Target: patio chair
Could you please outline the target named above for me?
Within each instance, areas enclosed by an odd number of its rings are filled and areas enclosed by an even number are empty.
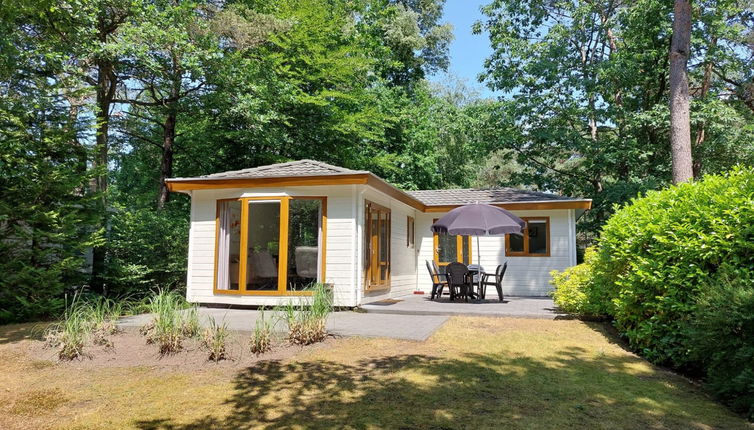
[[[462,296],[468,301],[471,290],[471,286],[468,274],[469,274],[467,266],[459,262],[452,262],[446,266],[446,270],[445,273],[447,277],[450,294],[450,301],[454,300],[456,296],[460,294]]]
[[[431,300],[434,300],[435,296],[441,297],[444,287],[448,285],[447,279],[444,279],[444,275],[441,275],[438,271],[434,270],[434,265],[430,263],[430,261],[426,259],[426,265],[430,275],[433,284],[431,294]]]
[[[496,269],[495,274],[485,274],[482,279],[481,285],[482,289],[481,294],[481,298],[484,299],[486,294],[486,286],[495,286],[498,294],[499,299],[501,302],[505,299],[502,290],[502,284],[503,278],[507,268],[507,262],[502,265],[498,265]]]

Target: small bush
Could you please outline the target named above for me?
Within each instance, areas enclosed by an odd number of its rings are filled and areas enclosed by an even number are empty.
[[[100,345],[113,346],[110,336],[116,334],[118,331],[117,321],[120,316],[124,314],[124,306],[122,301],[118,300],[113,300],[102,297],[98,297],[85,305],[85,310],[90,326],[93,343]]]
[[[268,319],[265,318],[265,314],[263,309],[261,308],[259,318],[256,320],[254,329],[250,341],[250,352],[259,355],[264,353],[270,350],[272,345],[272,322]]]
[[[209,319],[209,327],[205,329],[202,335],[202,347],[206,349],[209,353],[209,360],[216,362],[227,358],[227,353],[226,344],[230,333],[225,322],[220,326],[213,317]]]
[[[288,326],[288,340],[292,343],[302,345],[307,345],[325,340],[327,336],[326,326],[325,326],[328,315],[332,312],[333,306],[332,291],[326,284],[318,283],[311,287],[312,293],[311,300],[308,304],[306,301],[290,302],[280,309]]]
[[[80,357],[84,355],[84,347],[91,334],[91,325],[87,319],[87,314],[84,307],[75,304],[65,310],[63,318],[48,330],[45,337],[48,346],[59,348],[58,355],[59,359],[69,361]]]
[[[182,340],[189,335],[194,336],[198,331],[198,314],[195,307],[191,307],[178,292],[159,289],[150,299],[147,306],[148,311],[154,315],[154,319],[140,330],[147,338],[147,343],[154,343],[158,345],[161,354],[170,354],[182,350]]]
[[[754,420],[754,335],[754,273],[750,272],[749,276],[726,279],[719,283],[705,285],[692,326],[690,333],[691,356],[706,369],[706,378],[708,386],[714,394],[735,411],[747,415],[750,420]]]
[[[595,290],[594,283],[593,263],[595,262],[597,254],[595,248],[587,248],[585,252],[583,263],[569,268],[561,272],[555,270],[551,272],[552,279],[551,283],[555,288],[552,294],[555,304],[564,311],[576,315],[588,317],[595,317],[604,314],[604,310],[593,295]]]

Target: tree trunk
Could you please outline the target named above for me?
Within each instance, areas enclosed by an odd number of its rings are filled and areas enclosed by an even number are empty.
[[[162,156],[160,168],[160,179],[158,199],[158,209],[163,209],[165,204],[169,200],[170,194],[165,180],[172,176],[173,158],[173,150],[176,132],[176,121],[177,117],[176,110],[172,106],[167,115],[164,125],[164,132],[162,148]]]
[[[703,121],[699,126],[692,146],[693,162],[693,170],[694,178],[698,178],[701,176],[702,166],[702,157],[700,156],[700,152],[705,140],[706,135],[705,130],[706,125]],[[706,99],[710,89],[713,70],[713,62],[709,60],[705,63],[704,74],[699,96],[700,99]],[[710,43],[710,49],[714,49],[717,44],[717,38],[713,37]]]
[[[172,56],[172,66],[173,76],[170,93],[170,102],[168,106],[167,114],[163,128],[162,158],[160,168],[160,177],[157,207],[161,210],[170,197],[170,193],[165,180],[172,176],[174,144],[175,142],[178,105],[180,98],[182,71],[179,64],[179,59],[174,53]]]
[[[691,9],[690,0],[675,0],[673,30],[670,57],[670,116],[672,165],[673,183],[677,184],[693,179],[690,125],[690,107],[688,81],[686,70],[690,47],[691,19]]]
[[[99,170],[96,177],[93,181],[92,191],[100,196],[97,209],[100,215],[100,223],[99,228],[106,228],[107,222],[107,201],[106,194],[108,183],[107,171],[108,167],[108,141],[110,110],[115,93],[116,84],[111,63],[106,60],[99,63],[97,69],[96,103],[97,107],[96,118],[97,123],[96,128],[95,153],[92,159],[92,167]],[[90,283],[93,291],[104,292],[104,282],[103,278],[104,272],[106,251],[103,246],[95,246],[92,251],[92,270]]]

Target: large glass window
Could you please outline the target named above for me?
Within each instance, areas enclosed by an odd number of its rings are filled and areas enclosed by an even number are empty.
[[[289,197],[264,198],[249,198],[218,201],[217,210],[216,267],[215,288],[216,292],[259,294],[294,294],[303,292],[314,283],[324,281],[324,232],[326,199],[322,197],[293,198]]]
[[[263,291],[274,291],[278,290],[279,276],[278,266],[280,261],[280,225],[281,201],[270,201],[248,200],[247,239],[246,290]]]
[[[322,257],[321,253],[322,213],[322,199],[294,199],[290,201],[289,212],[288,243],[288,275],[287,290],[292,291],[303,290],[319,280]]]
[[[506,235],[506,256],[550,256],[549,217],[523,217],[522,219],[527,223],[522,235]]]

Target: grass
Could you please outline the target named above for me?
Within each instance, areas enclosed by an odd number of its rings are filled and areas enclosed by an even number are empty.
[[[277,312],[282,315],[288,326],[288,339],[291,343],[301,345],[307,345],[323,341],[327,336],[326,326],[327,317],[333,310],[333,306],[332,289],[326,284],[320,283],[316,283],[311,286],[313,292],[310,302],[303,299],[296,301],[293,299],[286,304],[278,308]]]
[[[559,429],[563,428],[632,429],[662,428],[679,429],[753,429],[747,422],[707,397],[698,386],[677,375],[655,367],[624,349],[600,324],[569,320],[549,320],[453,317],[425,343],[387,339],[342,338],[307,348],[292,357],[256,361],[246,366],[228,364],[199,371],[178,366],[171,368],[161,367],[158,359],[131,366],[83,368],[73,365],[36,366],[35,361],[19,352],[20,345],[29,340],[10,340],[0,346],[0,428],[135,428],[168,429],[210,428],[223,429],[246,428],[464,428]],[[19,326],[9,326],[12,337],[0,326],[0,339],[22,339]],[[65,392],[61,403],[45,393]],[[44,399],[36,409],[31,399]]]
[[[110,337],[118,332],[117,319],[124,313],[124,307],[120,302],[102,297],[89,300],[81,300],[80,295],[74,295],[71,303],[67,305],[64,313],[58,321],[50,325],[45,331],[44,337],[48,346],[59,349],[58,357],[62,360],[72,360],[85,355],[85,346],[90,342],[97,345],[113,346]]]
[[[272,346],[272,336],[273,322],[265,316],[265,311],[262,307],[260,310],[259,318],[256,320],[254,330],[251,336],[249,343],[250,352],[256,355],[260,355],[270,350]]]
[[[175,291],[161,290],[151,296],[146,307],[147,311],[154,315],[153,320],[142,328],[142,333],[147,337],[147,342],[157,344],[160,354],[170,354],[181,351],[183,338],[196,336],[199,332],[198,309],[193,305],[189,305],[185,300],[182,295]]]
[[[209,353],[208,360],[216,362],[227,358],[227,349],[226,345],[230,334],[226,323],[218,324],[214,318],[210,318],[209,323],[209,327],[206,328],[202,336],[202,347],[206,349]]]

